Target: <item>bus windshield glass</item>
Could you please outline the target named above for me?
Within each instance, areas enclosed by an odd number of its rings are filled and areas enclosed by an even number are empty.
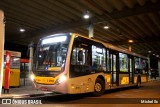
[[[34,61],[35,61],[35,68],[38,72],[39,70],[42,71],[62,71],[64,68],[66,60],[68,47],[69,46],[70,38],[72,37],[65,35],[60,35],[56,36],[53,36],[45,38],[40,41],[38,45],[37,50],[35,54],[36,54]]]

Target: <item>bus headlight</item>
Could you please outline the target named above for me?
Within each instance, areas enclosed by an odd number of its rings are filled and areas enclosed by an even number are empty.
[[[33,74],[32,75],[31,73],[30,78],[32,81],[35,79],[35,75]]]
[[[65,75],[61,75],[56,82],[56,84],[59,84],[67,80],[67,77]]]

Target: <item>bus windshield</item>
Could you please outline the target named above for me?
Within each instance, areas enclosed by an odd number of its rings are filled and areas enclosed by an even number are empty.
[[[37,50],[35,54],[36,54],[34,61],[35,61],[35,70],[40,71],[63,71],[65,65],[67,53],[68,48],[70,40],[70,36],[64,35],[57,35],[59,36],[54,36],[45,38],[40,41],[38,45]]]

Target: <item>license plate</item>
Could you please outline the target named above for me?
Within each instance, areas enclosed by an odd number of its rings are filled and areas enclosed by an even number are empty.
[[[46,87],[41,87],[41,90],[44,91],[48,91],[48,88]]]

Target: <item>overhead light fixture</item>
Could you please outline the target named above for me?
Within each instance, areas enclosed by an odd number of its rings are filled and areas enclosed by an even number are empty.
[[[105,27],[104,25],[104,29],[109,29],[109,26],[106,25]]]
[[[83,16],[84,19],[89,19],[90,17],[89,11],[85,11],[84,15]]]
[[[153,55],[155,55],[154,53]]]
[[[159,55],[156,55],[156,57],[159,57]]]
[[[148,53],[151,53],[151,51],[148,51]]]
[[[128,40],[129,43],[133,43],[133,40]]]
[[[20,27],[20,32],[25,32],[25,29],[21,28]]]

